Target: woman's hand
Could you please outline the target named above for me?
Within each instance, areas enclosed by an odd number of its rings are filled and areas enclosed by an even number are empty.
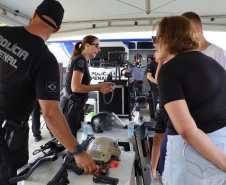
[[[104,94],[111,92],[112,92],[114,84],[112,87],[112,84],[108,84],[112,82],[106,82],[104,83],[98,84],[100,85],[98,89],[100,90],[97,90]]]
[[[105,84],[110,87],[113,88],[115,84],[116,83],[110,82],[105,82],[102,84]]]

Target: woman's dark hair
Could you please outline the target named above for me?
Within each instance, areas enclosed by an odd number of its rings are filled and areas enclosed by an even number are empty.
[[[70,60],[70,61],[77,55],[81,54],[84,49],[85,49],[85,45],[86,43],[91,44],[95,41],[94,40],[98,39],[98,38],[92,35],[87,35],[89,36],[84,37],[82,41],[76,43],[73,49],[72,54]]]

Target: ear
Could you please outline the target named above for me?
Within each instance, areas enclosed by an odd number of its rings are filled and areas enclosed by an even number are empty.
[[[60,27],[57,29],[53,30],[53,33],[55,33],[59,31],[61,27]]]
[[[198,33],[202,32],[201,31],[201,29],[199,25],[197,25],[195,26]]]
[[[87,45],[88,48],[91,46],[87,43],[86,43],[84,49]]]

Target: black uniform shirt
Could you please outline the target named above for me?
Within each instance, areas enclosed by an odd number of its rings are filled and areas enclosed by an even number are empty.
[[[83,72],[84,73],[82,81],[82,84],[86,85],[90,85],[91,79],[91,78],[88,67],[88,63],[85,58],[82,54],[75,56],[70,63],[68,67],[66,78],[66,85],[65,90],[68,94],[72,94],[71,86],[71,82],[73,74],[73,70],[74,71],[78,70]],[[88,93],[74,93],[77,97],[84,98],[86,98],[88,95]]]
[[[147,67],[147,73],[151,73],[153,78],[155,78],[156,71],[157,69],[158,63],[154,61],[152,61]]]
[[[57,61],[53,54],[48,49],[43,40],[39,37],[30,33],[23,28],[25,27],[0,27],[0,103],[0,113],[12,117],[24,117],[29,116],[33,109],[36,98],[43,100],[59,100],[59,69]]]
[[[205,133],[209,133],[224,127],[226,124],[226,73],[224,69],[213,59],[197,51],[191,51],[193,52],[188,52],[177,55],[172,59],[162,66],[159,72],[158,78],[158,82],[160,98],[160,107],[170,102],[178,100],[185,99],[189,109],[191,115],[195,121],[198,128],[202,129]],[[171,121],[168,124],[168,128],[172,129],[168,134],[175,134],[174,128]]]

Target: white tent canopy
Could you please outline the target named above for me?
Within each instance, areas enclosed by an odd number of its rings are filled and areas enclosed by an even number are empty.
[[[90,34],[116,33],[129,32],[150,32],[153,28],[153,24],[158,20],[165,16],[176,15],[180,15],[187,11],[193,11],[197,13],[201,16],[204,27],[205,30],[226,32],[226,0],[59,0],[65,9],[65,13],[61,30],[57,33],[52,35],[50,39],[53,40],[73,40],[75,36],[78,36]],[[0,0],[0,22],[10,25],[24,25],[28,24],[36,8],[43,0]]]

